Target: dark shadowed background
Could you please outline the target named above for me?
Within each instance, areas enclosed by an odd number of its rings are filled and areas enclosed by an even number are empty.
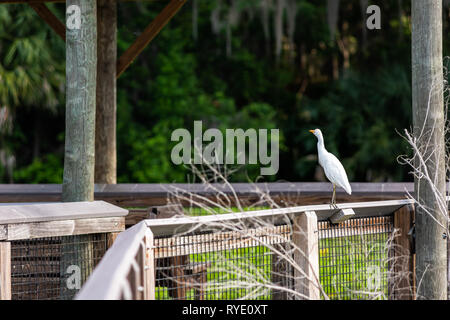
[[[411,54],[410,1],[392,0],[386,1],[342,0],[339,7],[331,5],[325,0],[190,0],[118,80],[117,95],[117,130],[118,182],[191,182],[189,170],[171,163],[170,152],[175,143],[170,141],[170,134],[177,128],[192,129],[194,120],[202,120],[204,127],[227,128],[279,128],[281,133],[280,170],[276,176],[265,176],[262,181],[312,181],[324,179],[316,159],[316,139],[307,130],[321,127],[324,134],[326,147],[341,159],[351,181],[412,181],[408,168],[397,163],[397,156],[410,152],[399,133],[411,126]],[[0,5],[0,183],[62,183],[64,145],[65,69],[65,43],[26,5]],[[118,56],[122,53],[165,5],[164,1],[118,3]],[[364,9],[368,2],[381,7],[381,30],[369,30],[364,26],[368,16]],[[247,166],[232,176],[231,181],[255,180],[260,171],[258,166]],[[450,8],[447,0],[444,11],[444,38],[449,36]],[[49,8],[63,20],[65,4],[48,4]],[[450,55],[450,42],[444,40],[444,55]]]

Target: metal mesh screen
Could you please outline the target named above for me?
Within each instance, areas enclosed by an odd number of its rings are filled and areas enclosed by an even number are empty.
[[[319,222],[319,264],[321,285],[330,299],[346,300],[386,298],[388,294],[388,282],[389,240],[392,230],[392,216],[352,219],[336,225],[327,222]]]
[[[176,237],[161,237],[155,239],[156,277],[156,299],[204,299],[221,300],[246,298],[259,299],[271,299],[275,292],[268,286],[272,281],[272,265],[276,258],[272,252],[263,244],[277,245],[286,241],[289,237],[290,229],[286,226],[277,226],[268,230],[263,228],[251,229],[245,234],[238,232],[228,232],[193,234]]]
[[[266,228],[248,229],[248,233],[234,232],[196,233],[179,236],[160,237],[155,239],[156,277],[156,299],[211,299],[215,300],[230,299],[292,299],[293,295],[288,292],[294,289],[293,262],[274,252],[274,248],[283,253],[293,253],[289,245],[292,238],[292,228],[288,224]],[[320,282],[329,299],[368,299],[381,294],[387,296],[388,251],[387,244],[392,231],[392,216],[371,218],[357,218],[335,225],[328,222],[319,222],[319,258]]]
[[[27,300],[72,299],[86,280],[107,249],[107,234],[91,234],[85,235],[41,238],[28,240],[11,241],[11,276],[12,300]]]

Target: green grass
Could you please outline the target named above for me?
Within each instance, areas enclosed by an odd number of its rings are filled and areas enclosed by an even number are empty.
[[[337,239],[324,239],[320,240],[319,264],[320,264],[320,279],[322,287],[330,299],[366,299],[371,298],[371,293],[382,293],[387,297],[387,273],[388,269],[386,252],[385,248],[387,241],[388,234],[379,234],[361,237],[344,237]]]
[[[255,299],[271,299],[270,291],[261,288],[257,289],[257,293],[248,289],[239,286],[239,282],[246,281],[252,283],[264,280],[270,282],[272,259],[269,249],[263,246],[257,246],[223,251],[189,255],[189,262],[196,263],[207,262],[211,264],[207,272],[207,285],[205,298],[209,300],[218,300],[239,299],[251,294],[256,295]],[[158,287],[156,293],[156,299],[170,299],[166,288]],[[194,299],[194,290],[192,289],[187,292],[187,299]],[[257,281],[249,280],[249,276],[255,277]]]

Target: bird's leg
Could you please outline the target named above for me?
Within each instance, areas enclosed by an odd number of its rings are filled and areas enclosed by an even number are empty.
[[[334,183],[333,185],[333,192],[331,204],[335,209],[338,209],[336,203],[336,187]]]
[[[333,200],[330,201],[335,205],[336,203],[336,186],[337,185],[333,184]]]

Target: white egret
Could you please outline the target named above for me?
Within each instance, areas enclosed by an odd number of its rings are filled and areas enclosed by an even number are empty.
[[[313,130],[308,130],[316,136],[318,141],[317,146],[319,163],[324,170],[326,176],[333,186],[333,194],[331,204],[336,208],[336,186],[343,188],[350,196],[352,191],[348,180],[346,172],[343,166],[337,158],[336,156],[329,152],[325,148],[324,141],[322,133],[320,129]]]

